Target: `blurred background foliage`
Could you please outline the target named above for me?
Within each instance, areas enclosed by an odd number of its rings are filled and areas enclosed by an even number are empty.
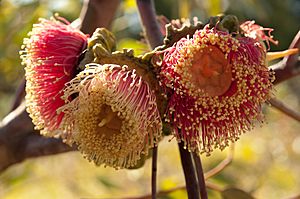
[[[77,151],[64,154],[29,160],[10,168],[0,175],[0,198],[9,199],[46,198],[116,198],[142,195],[150,192],[151,162],[147,161],[144,167],[136,170],[116,170],[109,168],[97,167],[86,161]],[[290,198],[300,194],[300,144],[299,123],[268,106],[264,106],[268,123],[261,128],[257,127],[252,131],[242,136],[235,146],[233,163],[210,181],[222,188],[235,187],[241,189],[259,199],[270,198]],[[0,0],[0,115],[2,119],[9,111],[15,91],[24,74],[24,70],[20,63],[19,52],[23,39],[39,17],[49,17],[56,12],[70,21],[75,20],[79,15],[82,3],[80,0]],[[300,0],[246,0],[242,1],[234,0],[156,0],[157,13],[171,19],[196,16],[205,23],[210,16],[222,13],[230,13],[238,16],[241,21],[254,19],[258,24],[275,29],[273,36],[280,41],[278,46],[270,45],[273,51],[286,49],[300,27]],[[142,41],[141,30],[135,0],[123,0],[111,28],[118,38],[118,49],[125,47],[135,49],[135,54],[141,54],[149,49]],[[158,182],[159,189],[164,190],[184,185],[184,181],[175,140],[170,141],[168,137],[159,145]],[[295,110],[300,111],[299,102],[299,77],[276,87],[276,96]],[[228,148],[224,152],[216,151],[209,157],[202,156],[205,171],[209,170],[225,158],[229,152]],[[176,191],[162,198],[167,199],[179,199],[186,198],[185,191]],[[209,198],[222,198],[220,192],[209,190]],[[234,196],[223,192],[223,198],[243,198],[240,196]]]

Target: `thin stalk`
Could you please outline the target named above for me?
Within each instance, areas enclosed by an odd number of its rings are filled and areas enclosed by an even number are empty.
[[[157,46],[161,45],[163,42],[163,36],[161,32],[160,31],[159,25],[156,18],[156,14],[153,0],[136,0],[139,13],[140,17],[146,36],[148,42],[151,48],[153,49]],[[157,189],[157,146],[153,148],[152,165],[152,177],[151,182],[152,188],[151,186],[152,199],[156,199],[157,193],[156,195]]]
[[[276,79],[275,77],[274,85],[276,85],[282,82],[300,74],[300,69],[299,71],[300,66],[300,62],[298,58],[299,55],[298,54],[294,54],[292,55],[286,56],[284,59],[279,62],[275,64],[270,66],[270,68],[274,70]],[[289,49],[296,48],[300,49],[300,31],[298,31],[290,45]]]
[[[163,36],[161,32],[160,31],[159,25],[157,21],[154,4],[153,0],[136,0],[138,9],[142,24],[143,24],[147,40],[152,49],[162,44],[163,42]]]
[[[83,2],[83,6],[80,14],[80,18],[82,22],[80,30],[85,33],[88,34],[92,35],[96,28],[104,27],[108,29],[109,29],[114,18],[119,5],[122,2],[118,0],[84,0]]]
[[[182,142],[178,144],[179,146],[180,156],[185,178],[186,188],[188,196],[188,199],[200,199],[200,197],[197,180],[195,172],[194,164],[193,163],[192,156],[190,152],[184,148],[184,143]]]
[[[200,192],[201,199],[206,199],[208,198],[207,193],[205,180],[204,175],[203,169],[200,156],[194,153],[193,152],[193,157],[196,169],[198,180],[198,184]]]
[[[25,88],[26,82],[25,78],[23,78],[19,86],[18,87],[16,92],[14,101],[12,106],[11,111],[15,110],[21,103],[25,96]]]
[[[280,111],[285,114],[294,119],[298,121],[300,121],[300,113],[289,107],[282,102],[276,99],[277,98],[273,98],[269,100],[269,102],[272,106]]]
[[[158,148],[156,145],[153,149],[152,160],[152,174],[151,185],[152,185],[151,189],[152,199],[156,199],[157,187],[157,156]]]

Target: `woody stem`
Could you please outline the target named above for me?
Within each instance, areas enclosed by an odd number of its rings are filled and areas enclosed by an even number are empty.
[[[152,49],[162,44],[163,38],[163,36],[160,30],[156,17],[155,9],[153,0],[136,0],[137,4],[141,21],[144,27],[144,29],[148,42]]]
[[[180,156],[181,158],[181,162],[183,169],[185,178],[186,188],[188,196],[188,199],[200,199],[200,197],[196,175],[194,166],[191,153],[186,149],[184,147],[184,143],[180,142],[182,143],[177,144],[179,145]]]
[[[193,152],[193,157],[195,164],[198,180],[198,182],[200,193],[201,199],[206,199],[208,198],[207,193],[205,180],[204,175],[203,169],[200,156],[198,154],[194,153]]]
[[[156,19],[156,16],[154,4],[153,0],[136,0],[137,5],[141,21],[144,27],[145,34],[148,42],[152,49],[162,44],[163,42],[163,36],[161,32],[160,31],[158,23]],[[152,187],[151,189],[152,195],[152,199],[156,199],[157,175],[157,146],[153,148],[152,165],[152,179],[151,183]]]
[[[153,149],[152,162],[152,181],[151,179],[152,188],[151,186],[152,199],[156,199],[157,187],[156,183],[157,181],[157,155],[158,149],[156,145]]]

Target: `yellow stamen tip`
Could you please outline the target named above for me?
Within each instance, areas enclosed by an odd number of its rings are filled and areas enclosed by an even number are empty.
[[[106,125],[109,121],[108,122],[106,118],[105,118],[103,119],[102,119],[100,123],[97,125],[100,127],[102,127]]]

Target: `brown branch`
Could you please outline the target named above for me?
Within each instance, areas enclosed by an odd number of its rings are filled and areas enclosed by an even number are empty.
[[[273,98],[269,100],[269,103],[275,108],[283,113],[300,122],[300,113],[299,113],[285,105],[284,103],[274,98]]]
[[[269,67],[274,70],[275,74],[275,80],[274,84],[278,84],[284,81],[296,76],[300,74],[300,62],[298,54],[294,54],[294,55],[287,56],[279,62]],[[272,106],[280,111],[285,114],[298,121],[300,121],[300,113],[299,113],[288,107],[283,103],[276,99],[274,98],[269,100],[269,101]],[[297,48],[300,49],[300,31],[298,31],[298,32],[291,43],[289,49]]]
[[[219,191],[217,192],[222,192],[224,189],[220,187],[220,186],[209,181],[206,181],[206,187],[212,190]]]
[[[206,199],[208,198],[207,193],[205,181],[203,169],[201,161],[201,156],[200,158],[199,154],[193,153],[193,159],[195,163],[195,166],[197,174],[198,183],[201,199]]]
[[[290,56],[286,56],[283,60],[284,61],[288,63],[289,63],[288,67],[294,68],[293,65],[294,64],[298,62],[298,55],[294,55]],[[300,31],[298,31],[298,32],[291,43],[289,49],[297,48],[300,49]]]
[[[300,74],[300,60],[293,64],[289,64],[285,62],[283,60],[279,62],[269,67],[274,70],[275,74],[275,79],[274,84],[276,85],[282,82],[292,78]]]
[[[293,55],[287,56],[284,59],[277,63],[269,67],[274,70],[276,79],[275,80],[274,84],[278,84],[282,82],[300,74],[300,61],[297,53]],[[294,38],[289,48],[289,49],[296,48],[300,49],[300,31],[298,31],[298,32]]]
[[[157,197],[156,191],[157,187],[157,162],[158,150],[158,146],[156,146],[153,148],[152,159],[152,169],[151,186],[151,191],[152,199],[156,199]]]
[[[80,16],[82,23],[80,30],[83,32],[91,35],[95,30],[96,28],[101,27],[109,28],[115,15],[117,9],[121,1],[117,0],[84,0],[84,2],[82,10]]]
[[[25,82],[25,77],[23,77],[19,86],[18,87],[16,92],[15,95],[14,101],[12,105],[11,111],[15,110],[22,102],[25,96],[25,86],[26,80]]]
[[[37,157],[50,155],[67,152],[76,150],[76,146],[71,147],[67,144],[63,143],[61,139],[52,138],[48,138],[43,136],[41,136],[35,132],[32,132],[21,141],[21,146],[23,146],[22,148],[18,148],[19,156],[21,161],[28,158],[32,158]]]
[[[158,23],[156,19],[156,15],[153,0],[136,0],[141,20],[144,27],[147,39],[148,42],[152,49],[159,45],[162,45],[163,41],[163,37],[161,32],[160,31]],[[156,199],[157,197],[156,191],[157,183],[157,146],[153,148],[152,163],[152,167],[151,188],[151,197],[152,199]]]
[[[25,104],[23,103],[13,111],[8,114],[0,123],[0,140],[3,142],[8,142],[15,138],[33,130],[33,125],[30,118],[29,118],[28,114],[25,110]]]
[[[136,0],[137,4],[142,24],[143,24],[147,40],[152,49],[160,45],[162,45],[163,41],[163,36],[160,30],[159,24],[158,24],[155,11],[153,0]]]
[[[192,158],[192,154],[184,147],[184,143],[182,142],[178,143],[181,161],[181,162],[184,173],[185,178],[186,188],[188,196],[189,199],[199,199],[200,197],[196,175]]]
[[[32,132],[19,137],[15,140],[8,143],[0,143],[0,172],[17,163],[19,163],[27,159],[36,157],[45,156],[71,151],[75,150],[74,149],[63,143],[61,140],[53,138],[48,138],[41,136],[36,132]]]
[[[27,158],[36,157],[55,154],[70,151],[75,149],[64,144],[61,140],[53,138],[48,138],[41,136],[33,130],[33,126],[30,118],[25,110],[24,104],[21,104],[20,106],[9,114],[1,121],[0,126],[0,171],[2,171],[14,164],[21,162]]]

